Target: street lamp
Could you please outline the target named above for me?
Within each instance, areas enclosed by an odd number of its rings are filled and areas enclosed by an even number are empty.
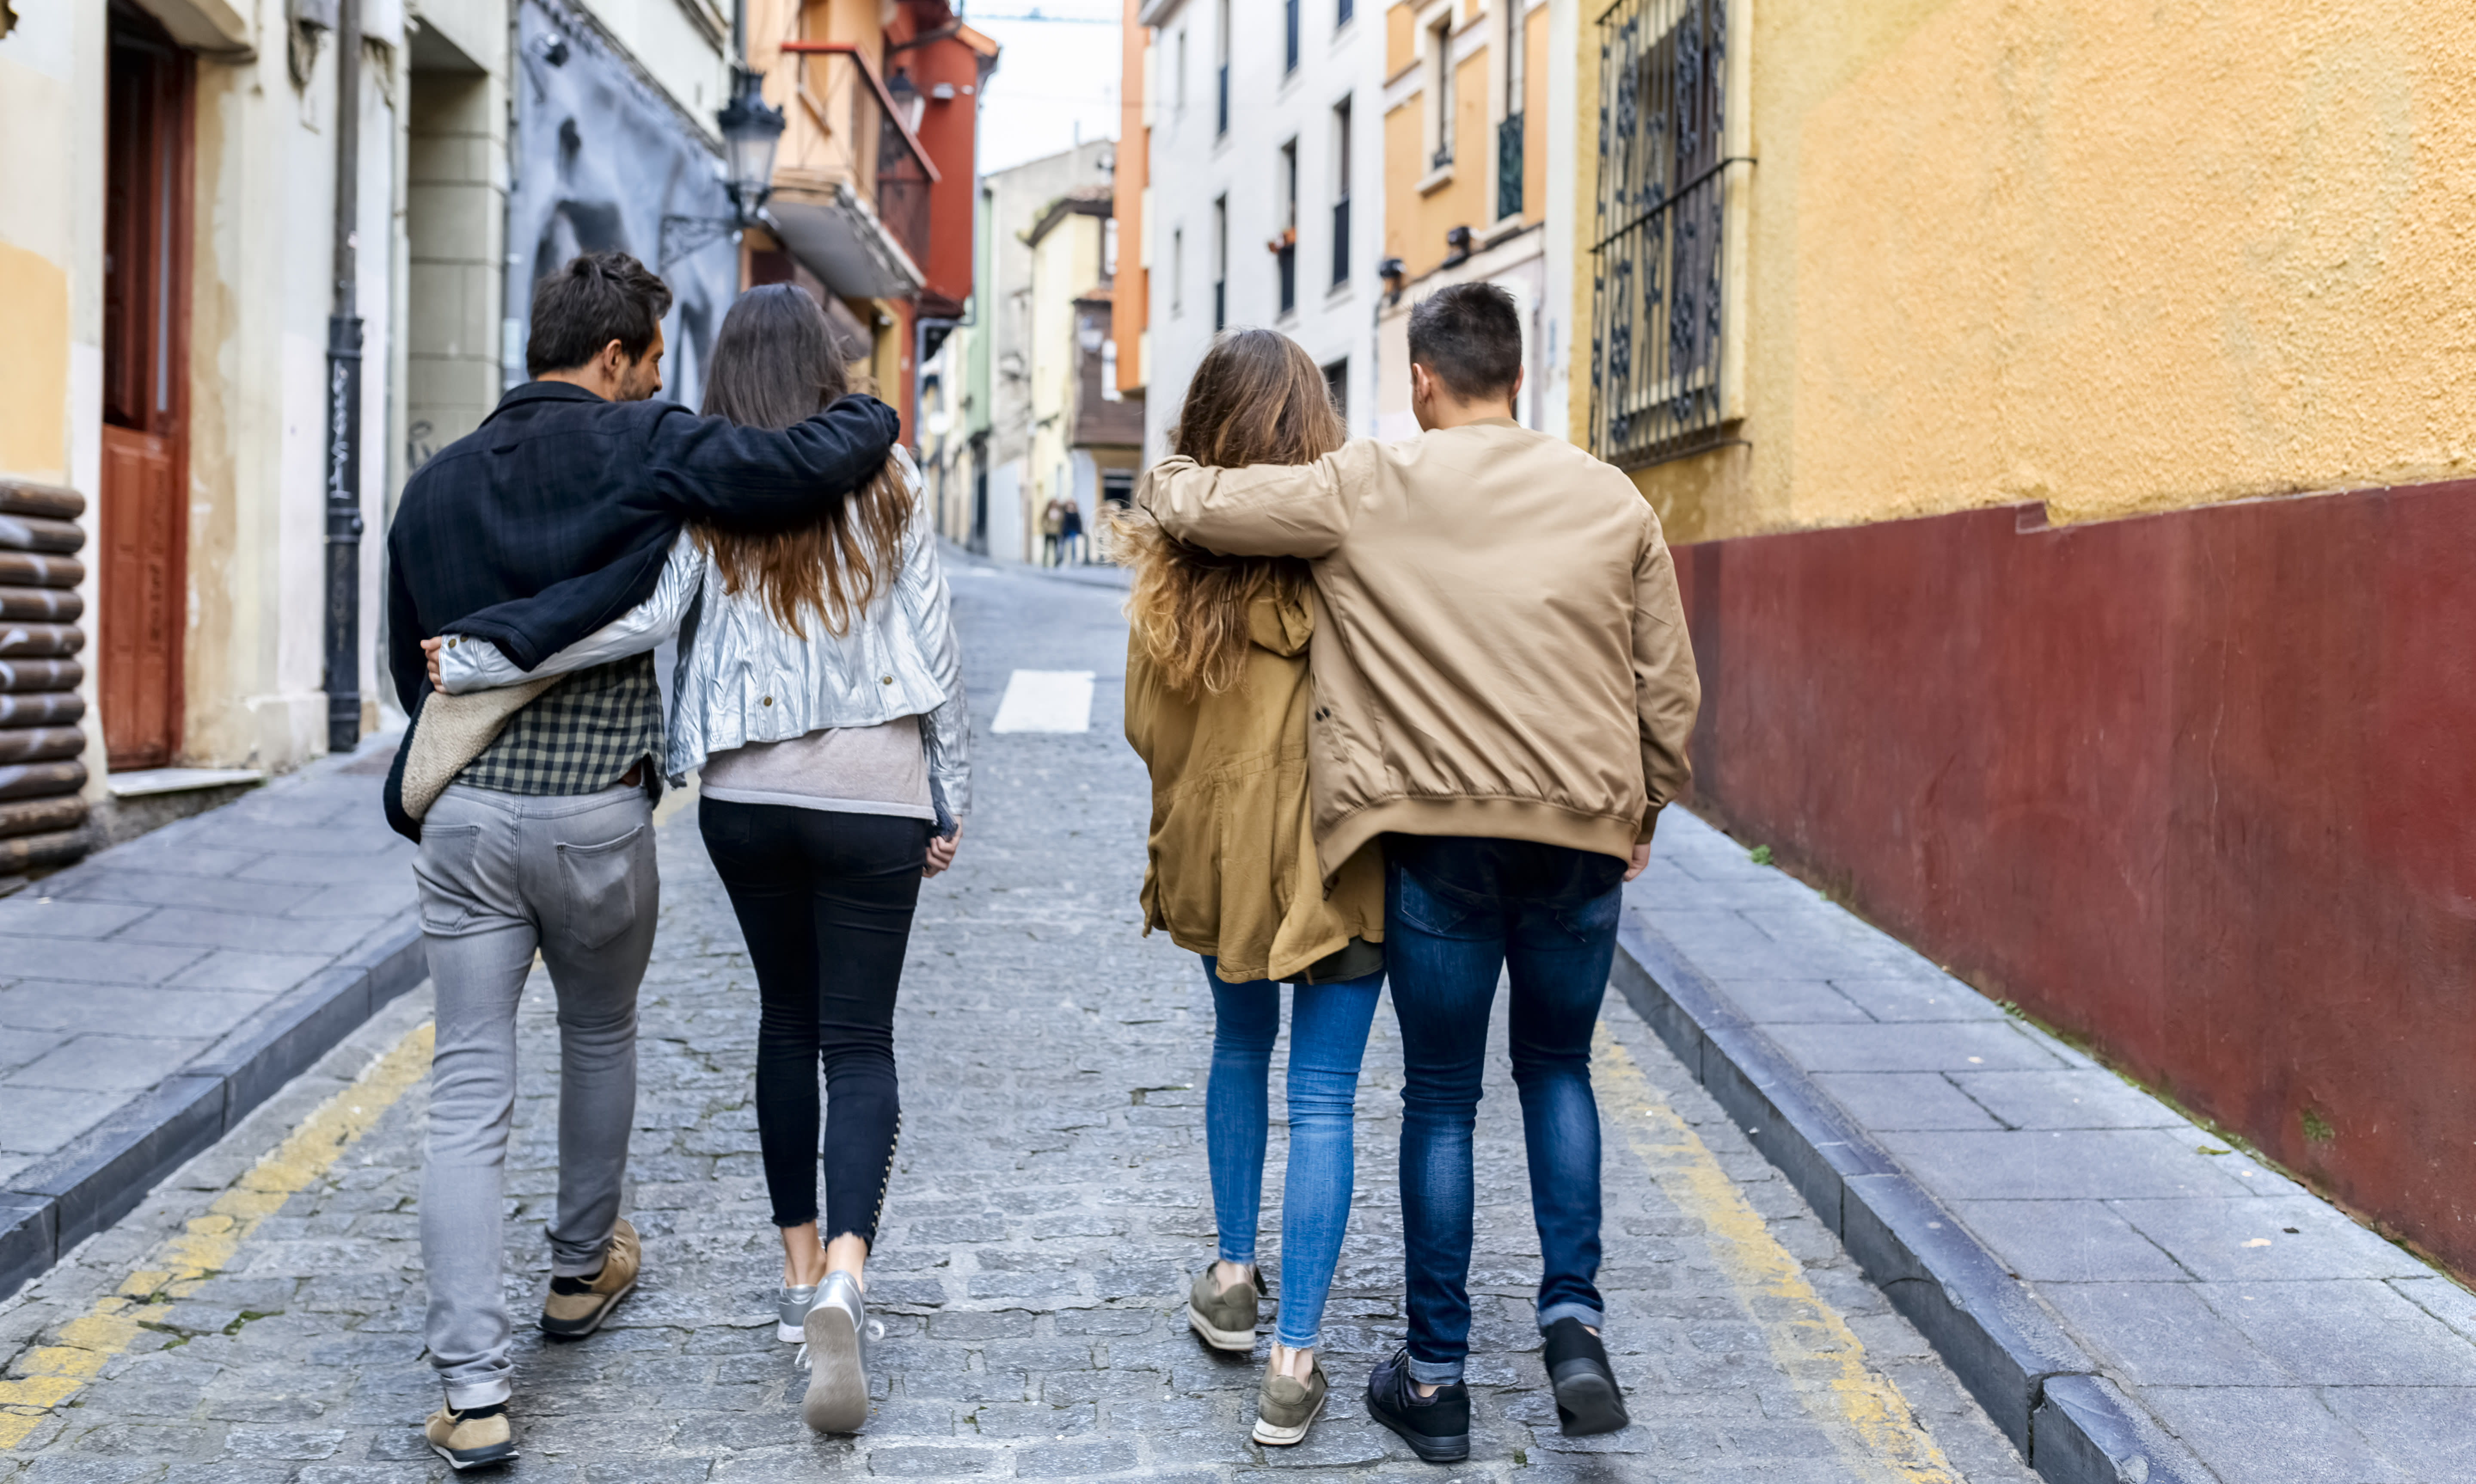
[[[761,89],[762,74],[743,66],[734,68],[739,91],[717,112],[717,123],[724,141],[725,191],[733,209],[729,217],[663,216],[658,269],[667,269],[672,262],[755,222],[770,192],[774,161],[785,122],[784,114],[765,102]]]

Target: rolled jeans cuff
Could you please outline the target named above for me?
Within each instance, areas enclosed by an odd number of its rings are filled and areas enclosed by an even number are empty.
[[[1557,1322],[1569,1318],[1577,1319],[1586,1326],[1596,1329],[1603,1327],[1603,1312],[1600,1308],[1574,1301],[1564,1301],[1540,1309],[1538,1316],[1538,1325],[1543,1334]]]
[[[458,1412],[508,1402],[511,1397],[511,1386],[508,1378],[503,1374],[485,1379],[460,1383],[451,1382],[446,1384],[446,1403],[451,1410]]]
[[[1424,1361],[1413,1356],[1405,1357],[1410,1379],[1416,1383],[1441,1386],[1460,1383],[1463,1379],[1464,1362],[1460,1360],[1443,1361]]]

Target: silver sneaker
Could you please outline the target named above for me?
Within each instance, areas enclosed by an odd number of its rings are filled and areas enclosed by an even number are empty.
[[[805,1423],[818,1433],[855,1433],[865,1422],[869,1409],[868,1385],[862,1350],[865,1310],[858,1285],[847,1272],[829,1273],[804,1319],[805,1357],[810,1372],[802,1412]]]
[[[786,1284],[781,1288],[778,1300],[778,1340],[783,1343],[800,1344],[805,1342],[804,1323],[807,1313],[814,1303],[819,1286],[814,1284],[800,1286]]]

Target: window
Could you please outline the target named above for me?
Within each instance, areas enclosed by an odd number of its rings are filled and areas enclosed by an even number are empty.
[[[1350,206],[1351,125],[1352,106],[1350,100],[1345,99],[1333,108],[1333,179],[1331,284],[1337,287],[1349,282],[1350,251]]]
[[[1525,39],[1524,0],[1499,0],[1506,20],[1502,45],[1504,86],[1502,114],[1497,129],[1497,217],[1500,220],[1521,215],[1523,208],[1524,43]]]
[[[1186,30],[1182,27],[1176,35],[1175,56],[1176,85],[1176,106],[1182,114],[1188,101],[1189,71],[1188,61],[1188,39]]]
[[[1300,63],[1300,0],[1283,0],[1285,16],[1285,74],[1295,73]]]
[[[1430,70],[1429,90],[1433,103],[1433,129],[1430,161],[1430,170],[1443,170],[1453,162],[1454,71],[1450,56],[1453,12],[1449,10],[1427,33]]]
[[[1695,452],[1720,440],[1723,414],[1720,370],[1723,329],[1721,240],[1725,185],[1721,87],[1726,44],[1725,0],[1622,0],[1599,19],[1599,138],[1593,280],[1591,451],[1609,461],[1630,468]]]
[[[1183,268],[1183,237],[1182,227],[1172,231],[1169,269],[1170,308],[1173,316],[1182,309]]]
[[[1335,27],[1337,30],[1348,25],[1353,17],[1353,0],[1337,0]]]
[[[1102,276],[1104,281],[1113,281],[1118,271],[1120,245],[1118,219],[1112,216],[1102,220]]]
[[[1346,431],[1348,424],[1348,359],[1345,358],[1323,367],[1323,374],[1333,408],[1341,419]]]
[[[1226,136],[1229,127],[1230,79],[1230,0],[1217,0],[1216,12],[1215,52],[1217,101],[1216,136]]]
[[[1280,177],[1279,217],[1280,231],[1274,240],[1276,266],[1279,312],[1287,315],[1296,308],[1299,170],[1299,141],[1294,137],[1280,147],[1278,165]]]
[[[1216,199],[1213,206],[1214,219],[1212,252],[1213,297],[1212,324],[1215,334],[1223,330],[1226,322],[1226,289],[1228,209],[1226,195]]]

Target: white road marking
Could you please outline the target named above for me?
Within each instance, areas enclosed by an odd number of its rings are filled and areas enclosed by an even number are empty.
[[[1017,669],[1012,675],[990,730],[995,732],[1088,732],[1094,686],[1093,671],[1045,671]]]

